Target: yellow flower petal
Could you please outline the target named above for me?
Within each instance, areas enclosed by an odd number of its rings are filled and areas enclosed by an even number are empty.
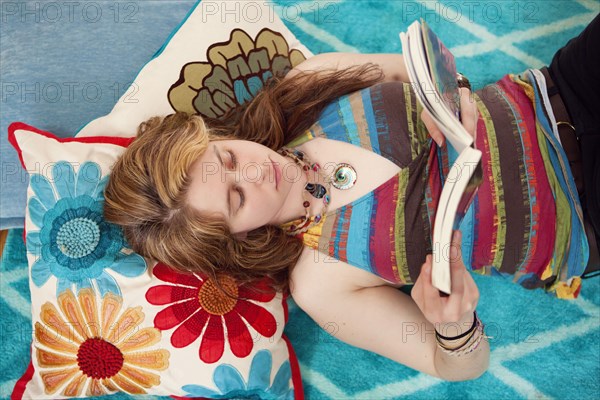
[[[80,371],[71,381],[64,389],[61,394],[68,397],[76,397],[80,395],[82,390],[83,386],[88,378]]]
[[[76,357],[70,357],[47,351],[36,347],[36,355],[38,363],[41,367],[48,367],[52,368],[70,366],[77,366],[77,361]]]
[[[122,374],[135,383],[145,388],[150,388],[154,386],[158,386],[160,383],[160,379],[159,375],[132,367],[133,366],[124,365],[118,374]]]
[[[186,84],[190,89],[194,89],[193,93],[196,94],[198,90],[202,88],[202,84],[204,80],[211,72],[213,67],[211,64],[204,62],[195,62],[184,65],[186,66],[182,70],[183,78]]]
[[[288,56],[289,48],[288,44],[285,39],[281,34],[266,28],[262,30],[259,34],[256,39],[256,48],[266,48],[269,54],[269,59],[272,60],[277,55]]]
[[[65,382],[73,377],[79,371],[78,367],[72,367],[74,368],[56,370],[40,371],[40,375],[44,383],[45,389],[45,394],[54,394]]]
[[[145,394],[146,392],[145,390],[127,379],[121,374],[118,374],[110,378],[111,381],[120,387],[122,391],[132,394]]]
[[[67,322],[71,324],[77,334],[83,339],[90,338],[86,331],[86,322],[79,307],[78,302],[71,290],[66,290],[59,295],[57,301],[60,308],[64,315],[66,316]]]
[[[39,322],[35,322],[35,336],[37,341],[45,346],[55,350],[67,353],[73,354],[77,354],[78,347],[75,343],[66,341],[63,336],[55,332],[47,326],[43,325]]]
[[[108,379],[102,379],[101,382],[103,386],[107,388],[108,391],[115,392],[119,391],[119,388],[112,382]]]
[[[80,291],[78,295],[79,299],[79,303],[86,321],[87,332],[90,337],[96,337],[100,336],[100,325],[97,314],[97,309],[96,296],[94,292],[89,288],[85,288]]]
[[[253,41],[247,33],[239,29],[235,29],[231,34],[230,40],[221,45],[217,45],[209,49],[208,54],[208,58],[213,64],[220,65],[227,70],[227,61],[241,54],[245,56],[253,49],[256,47]]]
[[[212,69],[212,65],[208,63],[196,62],[198,63],[190,63],[183,67],[179,81],[171,87],[168,93],[168,98],[174,110],[180,111],[190,114],[196,114],[197,112],[193,105],[198,92],[201,88],[205,77],[211,73]]]
[[[306,58],[301,51],[297,50],[298,49],[293,49],[289,54],[289,58],[292,68],[295,67],[301,63],[306,60]]]
[[[113,324],[106,333],[104,339],[114,344],[121,342],[144,320],[144,314],[141,306],[135,307],[127,308],[123,314],[120,317],[116,324]]]
[[[86,392],[86,396],[89,397],[100,396],[108,393],[100,384],[98,379],[91,379],[90,383],[87,388]],[[116,391],[119,389],[115,390]]]
[[[146,327],[135,333],[128,338],[120,344],[117,347],[123,352],[131,351],[136,350],[153,345],[159,342],[161,337],[161,332],[157,329],[153,327]]]
[[[164,349],[155,350],[144,352],[132,353],[128,353],[124,354],[124,363],[130,364],[136,366],[142,367],[148,369],[161,370],[165,370],[169,365],[169,357],[170,355],[168,351]]]
[[[46,302],[41,306],[40,319],[45,325],[51,328],[63,339],[68,342],[75,342],[78,344],[82,343],[83,338],[75,334],[72,329],[70,323],[67,323],[52,303]]]
[[[122,298],[112,293],[108,293],[103,297],[102,304],[101,314],[102,318],[102,337],[106,338],[108,337],[106,334],[109,330],[113,322],[119,313],[122,305]]]

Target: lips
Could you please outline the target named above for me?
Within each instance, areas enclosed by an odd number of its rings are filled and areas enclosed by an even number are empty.
[[[281,177],[280,172],[276,164],[271,160],[271,161],[273,168],[275,179],[275,181],[276,189],[278,189],[279,182]]]

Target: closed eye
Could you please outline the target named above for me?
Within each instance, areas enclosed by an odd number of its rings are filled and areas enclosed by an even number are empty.
[[[238,193],[240,197],[240,205],[238,209],[238,212],[244,205],[245,201],[245,197],[242,189],[238,187],[236,190]],[[237,159],[232,151],[228,150],[228,152],[230,155],[233,169],[237,169],[238,165]]]
[[[238,188],[237,190],[240,196],[240,206],[238,210],[242,208],[244,205],[245,201],[245,197],[242,190]]]

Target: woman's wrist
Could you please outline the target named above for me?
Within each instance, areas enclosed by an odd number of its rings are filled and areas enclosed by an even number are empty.
[[[490,351],[489,342],[482,336],[477,346],[471,351],[469,351],[476,339],[473,339],[463,347],[461,355],[456,352],[447,352],[438,345],[436,345],[435,360],[435,369],[442,379],[450,381],[461,381],[479,378],[488,368]]]
[[[459,357],[470,353],[477,349],[484,338],[486,339],[491,338],[484,334],[484,324],[480,321],[475,312],[473,312],[474,316],[474,320],[472,326],[462,334],[455,337],[446,337],[440,338],[440,335],[436,332],[436,339],[439,350],[453,357]],[[456,341],[461,338],[461,343]]]

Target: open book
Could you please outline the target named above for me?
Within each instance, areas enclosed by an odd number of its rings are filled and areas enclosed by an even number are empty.
[[[454,57],[423,20],[411,24],[406,33],[400,33],[400,37],[404,59],[413,90],[423,107],[428,110],[436,124],[458,155],[447,176],[440,196],[433,227],[433,248],[432,285],[445,294],[451,294],[450,259],[450,244],[453,230],[458,228],[482,181],[482,172],[480,162],[482,154],[480,150],[475,149],[473,137],[466,130],[460,122],[460,97],[457,82],[457,73]]]

